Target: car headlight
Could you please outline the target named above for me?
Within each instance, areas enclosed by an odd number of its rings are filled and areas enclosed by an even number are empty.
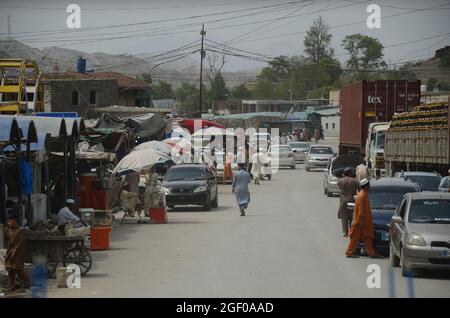
[[[194,191],[194,193],[203,192],[207,191],[207,187],[205,186],[201,186],[197,187]]]
[[[170,189],[169,189],[165,187],[161,187],[160,189],[162,190],[160,191],[166,194],[169,194],[171,192]]]
[[[407,238],[407,244],[413,246],[426,246],[426,243],[424,239],[420,234],[416,233],[410,233]]]
[[[338,180],[339,179],[335,176],[333,176],[330,178],[330,182],[337,182]]]

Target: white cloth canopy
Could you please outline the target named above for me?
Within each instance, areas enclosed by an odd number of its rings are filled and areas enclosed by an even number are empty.
[[[152,149],[161,152],[165,154],[170,154],[172,149],[168,144],[160,141],[152,140],[154,141],[143,142],[145,143],[140,144],[133,149],[132,151],[137,151],[145,149]]]
[[[144,149],[142,150],[134,151],[130,153],[121,160],[116,166],[112,172],[117,174],[122,175],[133,172],[138,172],[149,169],[157,163],[166,161],[171,158],[165,154],[152,149]]]

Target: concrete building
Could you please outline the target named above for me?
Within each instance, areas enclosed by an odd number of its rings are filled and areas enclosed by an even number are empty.
[[[61,112],[74,111],[83,116],[90,114],[97,108],[103,108],[113,105],[145,107],[151,107],[151,86],[140,80],[115,72],[68,72],[64,73],[49,73],[43,75],[44,93],[44,107],[45,111]]]
[[[295,112],[302,112],[322,107],[329,104],[327,99],[308,99],[306,100],[292,100],[294,101],[286,100],[242,100],[242,105],[240,113],[269,112],[289,112],[291,109]]]
[[[340,90],[330,90],[329,93],[329,104],[333,106],[339,106],[340,104]]]
[[[338,106],[333,108],[326,109],[315,111],[314,114],[320,116],[321,125],[324,131],[324,137],[339,137],[340,133],[340,110]]]

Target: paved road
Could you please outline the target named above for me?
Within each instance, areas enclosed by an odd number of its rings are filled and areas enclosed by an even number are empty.
[[[220,186],[220,208],[207,213],[196,208],[174,209],[169,212],[169,223],[164,225],[141,225],[135,224],[117,225],[112,234],[112,250],[94,253],[95,266],[86,278],[82,278],[82,288],[77,290],[52,289],[48,296],[77,297],[389,297],[388,272],[390,268],[388,259],[374,260],[368,258],[348,259],[343,255],[348,240],[341,236],[337,214],[338,198],[328,198],[322,194],[322,172],[305,172],[302,165],[297,165],[297,170],[281,170],[270,183],[266,181],[251,187],[252,201],[246,217],[240,217],[229,185]],[[439,273],[414,279],[415,297],[450,297],[450,276]],[[365,283],[369,274],[365,271],[370,264],[378,264],[381,268],[381,289],[369,289]],[[394,269],[397,297],[407,297],[407,281],[402,277],[399,269]]]

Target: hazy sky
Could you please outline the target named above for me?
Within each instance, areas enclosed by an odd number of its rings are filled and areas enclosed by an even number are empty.
[[[353,0],[191,0],[155,0],[101,1],[97,0],[43,1],[0,0],[0,38],[7,35],[7,17],[10,16],[12,36],[28,45],[39,48],[58,46],[90,52],[102,52],[116,54],[158,53],[174,49],[200,39],[201,24],[205,23],[207,39],[232,46],[239,49],[268,56],[304,54],[303,37],[313,22],[320,14],[331,27],[332,45],[338,58],[345,62],[346,56],[340,45],[346,34],[363,33],[379,39],[386,47],[384,51],[386,62],[396,63],[411,59],[425,58],[433,55],[435,49],[450,44],[450,0],[379,0],[375,1]],[[71,2],[81,6],[81,30],[69,30],[66,25],[66,8]],[[381,6],[381,29],[369,29],[364,22],[367,18],[366,8],[371,2]],[[229,57],[225,69],[229,71],[242,70],[263,66],[263,63],[235,57]],[[200,46],[196,45],[180,53],[193,51]],[[192,58],[200,59],[197,52]],[[242,51],[242,55],[251,55]]]

